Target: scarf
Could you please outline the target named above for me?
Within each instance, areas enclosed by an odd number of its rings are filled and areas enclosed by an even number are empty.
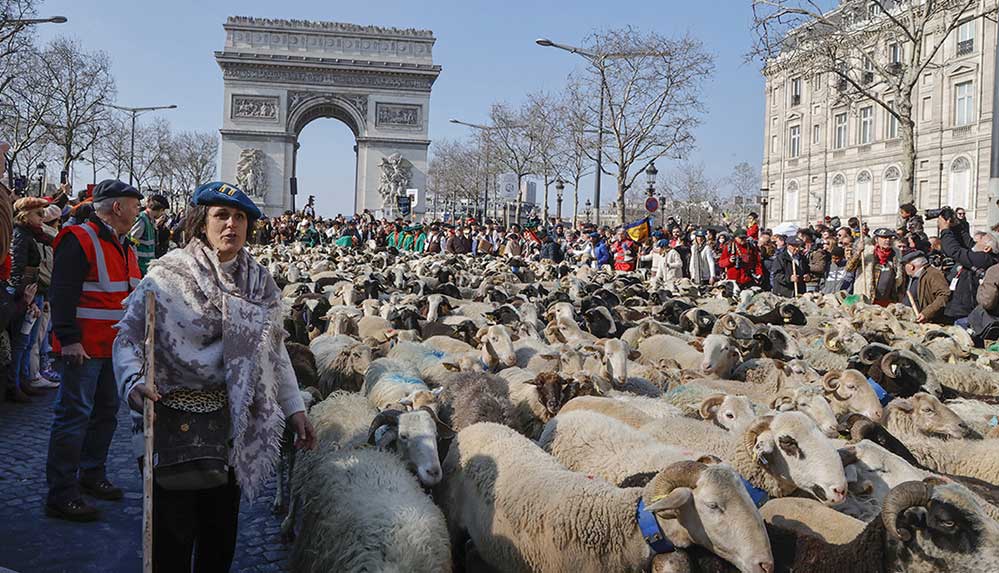
[[[280,291],[266,269],[251,258],[245,249],[239,252],[231,273],[223,271],[215,252],[198,238],[183,249],[177,249],[152,262],[145,278],[124,302],[125,316],[117,326],[123,346],[142,357],[145,325],[145,292],[156,294],[156,383],[158,392],[164,395],[180,388],[204,390],[226,387],[231,418],[230,464],[235,468],[237,480],[245,497],[250,500],[259,492],[276,464],[285,422],[277,397],[278,384],[294,374],[283,355],[284,332],[281,317]]]
[[[893,248],[883,248],[877,245],[874,250],[874,254],[880,265],[886,265],[891,259],[894,253]]]

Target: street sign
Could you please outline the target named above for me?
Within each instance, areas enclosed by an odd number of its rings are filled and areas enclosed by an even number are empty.
[[[646,199],[645,206],[646,210],[651,213],[655,213],[659,207],[659,201],[654,197],[649,197]]]
[[[403,216],[409,216],[411,211],[412,202],[412,198],[407,195],[397,195],[397,206],[399,213]]]

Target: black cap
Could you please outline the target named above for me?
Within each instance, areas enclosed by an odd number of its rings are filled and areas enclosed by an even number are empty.
[[[160,209],[169,209],[169,202],[166,197],[160,194],[154,194],[149,196],[146,200],[148,206],[152,205]]]
[[[917,259],[926,257],[926,254],[922,251],[918,250],[914,250],[909,252],[900,258],[902,265],[907,264]]]
[[[786,244],[790,246],[801,246],[802,242],[800,238],[794,235],[787,236],[785,240]]]
[[[143,197],[139,191],[130,185],[121,181],[112,179],[107,179],[97,184],[93,192],[93,201],[98,202],[104,199],[123,197],[133,197],[142,201]]]
[[[888,228],[882,227],[874,231],[874,237],[882,237],[891,238],[897,236],[896,231]]]

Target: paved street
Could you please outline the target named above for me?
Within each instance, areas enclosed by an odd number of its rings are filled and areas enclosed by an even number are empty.
[[[96,523],[78,524],[47,518],[44,514],[43,506],[46,490],[44,469],[55,390],[29,404],[0,403],[0,571],[9,568],[19,573],[90,572],[109,572],[133,573],[141,569],[141,482],[129,447],[128,416],[124,404],[119,413],[119,423],[112,446],[109,467],[109,478],[126,491],[126,499],[120,502],[94,501],[102,509],[102,519]],[[279,519],[270,514],[271,493],[251,505],[243,504],[233,571],[262,572],[282,571],[287,557],[286,547],[279,540]]]

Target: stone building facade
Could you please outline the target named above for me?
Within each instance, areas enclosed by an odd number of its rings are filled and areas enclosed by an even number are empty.
[[[903,155],[896,120],[875,102],[843,104],[838,79],[832,74],[770,66],[764,70],[766,85],[763,174],[763,186],[769,190],[768,227],[783,222],[802,224],[830,216],[855,217],[859,200],[869,227],[894,226]],[[917,208],[921,211],[945,205],[965,208],[972,227],[986,228],[992,107],[997,23],[982,14],[995,11],[997,0],[981,0],[949,36],[920,79],[913,95],[916,149],[914,183]],[[885,63],[891,62],[896,45],[884,41],[870,48]]]

